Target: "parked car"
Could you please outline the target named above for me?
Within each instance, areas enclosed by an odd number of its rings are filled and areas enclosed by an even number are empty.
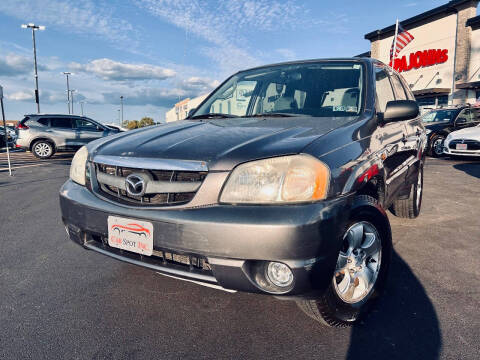
[[[456,156],[480,156],[480,125],[455,131],[454,131],[449,134],[445,140],[443,150],[445,155]]]
[[[2,148],[6,147],[5,138],[5,131],[3,127],[4,126],[0,126],[0,148]],[[7,138],[8,146],[11,147],[12,147],[15,141],[15,136],[12,136],[12,135],[7,126]]]
[[[27,116],[16,126],[17,136],[16,146],[31,151],[37,158],[44,159],[50,158],[56,151],[74,151],[93,140],[110,135],[118,133],[118,130],[109,128],[89,118],[72,115],[50,114],[32,114]]]
[[[2,126],[0,129],[0,148],[2,148],[6,147],[5,136],[5,131]],[[7,130],[7,141],[10,147],[13,142],[13,139]]]
[[[372,59],[353,58],[293,62],[260,67],[236,73],[210,94],[187,120],[125,132],[113,138],[97,140],[81,148],[73,158],[69,179],[60,190],[61,217],[71,240],[87,249],[165,274],[216,288],[272,295],[297,301],[301,309],[313,318],[331,326],[347,326],[356,323],[382,291],[386,281],[392,250],[391,230],[385,208],[400,217],[415,218],[420,214],[423,189],[423,167],[426,136],[413,95],[401,76],[382,63]],[[137,227],[145,236],[141,239],[135,235]],[[113,231],[121,226],[129,231]]]
[[[479,109],[471,107],[467,105],[438,109],[429,112],[422,117],[428,136],[428,154],[434,157],[439,157],[443,155],[444,140],[451,132],[480,124],[479,114],[478,113]]]
[[[128,131],[129,129],[119,125],[118,124],[108,123],[109,124],[105,124],[105,126],[112,129],[117,130],[120,132]]]

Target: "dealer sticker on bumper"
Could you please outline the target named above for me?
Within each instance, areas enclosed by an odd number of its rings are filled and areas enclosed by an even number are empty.
[[[108,216],[108,242],[109,246],[137,253],[144,255],[151,256],[153,249],[153,227],[152,223],[143,221],[123,218],[112,216]]]

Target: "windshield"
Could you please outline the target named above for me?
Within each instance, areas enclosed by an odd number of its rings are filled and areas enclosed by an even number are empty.
[[[449,121],[453,120],[456,116],[458,114],[459,110],[435,110],[437,111],[432,111],[424,115],[423,114],[422,121],[425,122],[440,122]]]
[[[357,62],[326,62],[280,65],[245,71],[237,74],[232,77],[211,95],[195,112],[191,118],[214,117],[278,116],[303,115],[318,117],[346,117],[357,116],[362,112],[363,94],[363,65]]]

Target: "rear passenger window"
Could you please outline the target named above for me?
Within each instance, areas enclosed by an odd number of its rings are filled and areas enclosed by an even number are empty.
[[[45,126],[49,126],[49,119],[47,118],[40,118],[42,119],[38,119],[37,122],[38,123]]]
[[[406,100],[408,99],[404,88],[397,75],[395,74],[394,73],[391,77],[392,83],[395,90],[395,92],[397,100]]]
[[[387,103],[390,101],[394,101],[395,99],[391,84],[389,80],[388,74],[384,68],[377,67],[375,71],[376,71],[376,88],[378,109],[380,112],[384,112],[386,108]]]
[[[72,119],[64,118],[52,118],[50,119],[51,123],[51,127],[58,128],[65,128],[72,129]]]

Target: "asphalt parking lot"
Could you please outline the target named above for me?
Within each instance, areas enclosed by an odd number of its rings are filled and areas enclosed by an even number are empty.
[[[59,213],[58,190],[68,176],[71,154],[58,154],[50,161],[38,162],[30,153],[13,153],[12,158],[15,166],[14,177],[7,176],[5,154],[0,154],[0,359],[46,359],[59,358],[94,359],[196,358],[225,358],[412,359],[478,359],[480,352],[480,216],[480,160],[426,159],[425,188],[422,214],[418,219],[408,221],[391,216],[395,253],[387,292],[374,311],[361,325],[348,329],[326,329],[305,316],[292,302],[276,300],[270,297],[241,293],[231,294],[164,277],[152,271],[130,265],[84,250],[67,240]]]

